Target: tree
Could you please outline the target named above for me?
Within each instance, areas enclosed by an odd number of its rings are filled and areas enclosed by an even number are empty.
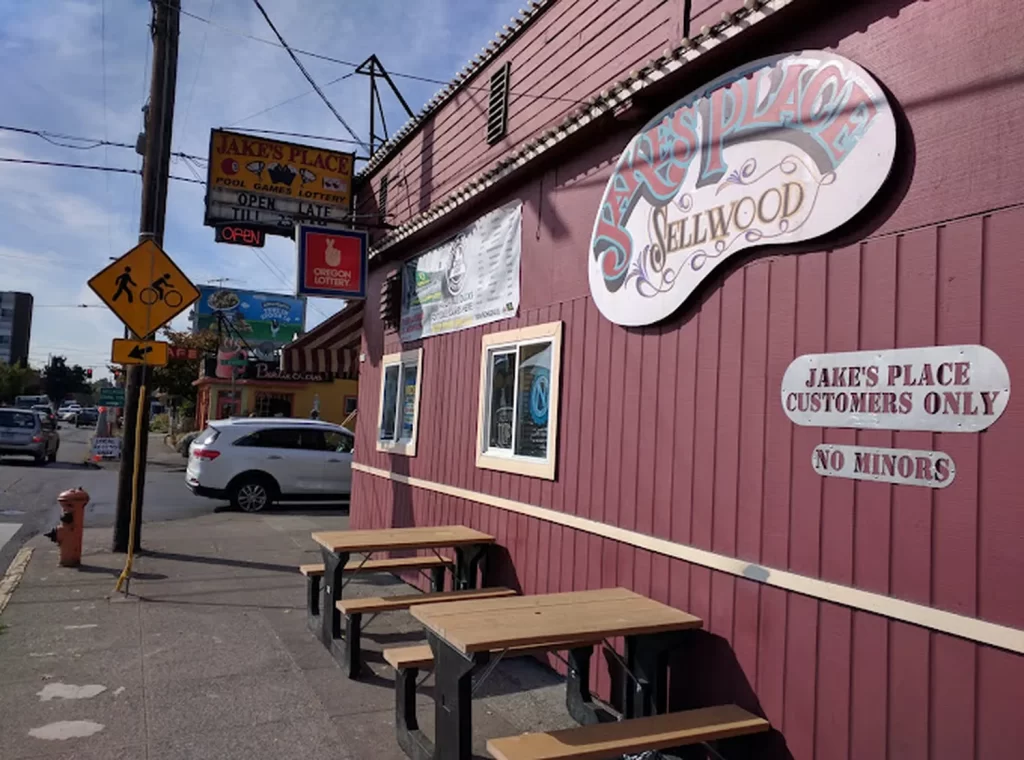
[[[216,353],[218,341],[216,333],[208,330],[196,333],[175,331],[165,328],[163,332],[165,338],[173,348],[190,348],[198,350],[198,358],[190,360],[171,360],[167,366],[150,368],[150,389],[162,391],[173,397],[179,398],[194,405],[198,391],[193,384],[199,377],[203,359],[206,354]]]
[[[31,380],[31,370],[18,364],[10,365],[0,361],[0,401],[9,403],[13,403],[15,397],[24,393]]]
[[[67,366],[65,357],[55,355],[43,371],[41,380],[43,391],[55,404],[60,404],[69,394],[90,391],[85,369],[78,365]]]

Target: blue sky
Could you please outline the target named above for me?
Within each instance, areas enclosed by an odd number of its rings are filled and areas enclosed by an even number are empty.
[[[132,175],[1,163],[0,174],[0,290],[23,290],[36,296],[30,361],[41,366],[49,354],[62,354],[104,376],[112,338],[121,336],[121,323],[104,308],[63,308],[70,304],[99,304],[85,283],[91,275],[137,243],[140,177]],[[142,126],[141,108],[148,93],[150,53],[150,4],[144,0],[0,0],[0,70],[5,71],[0,124],[133,144]],[[182,9],[214,21],[212,25],[182,16],[173,150],[205,157],[211,128],[231,126],[283,130],[340,138],[350,137],[311,89],[284,50],[243,36],[274,37],[251,0],[182,0]],[[522,0],[265,0],[263,5],[287,41],[295,47],[358,62],[375,52],[388,70],[447,80],[525,4]],[[227,286],[285,292],[294,286],[294,244],[286,238],[267,238],[264,264],[251,249],[213,243],[213,230],[203,226],[203,186],[173,181],[170,186],[164,248],[196,284],[230,277]],[[0,130],[0,156],[139,169],[142,160],[130,149],[110,147],[77,150],[54,146],[37,137]],[[358,75],[324,88],[352,68],[305,57],[303,63],[361,139],[368,139],[368,79]],[[439,86],[397,76],[396,83],[415,112],[432,96]],[[308,329],[339,309],[339,301],[311,299]],[[398,104],[387,95],[388,126],[395,131],[406,119]],[[172,175],[191,176],[190,167],[179,159],[172,162]],[[302,93],[310,94],[254,117],[260,111]],[[184,328],[183,316],[172,326]]]

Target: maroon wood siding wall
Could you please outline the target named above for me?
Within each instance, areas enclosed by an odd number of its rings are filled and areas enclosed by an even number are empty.
[[[382,176],[389,176],[388,209],[391,224],[400,224],[439,201],[468,181],[482,166],[493,162],[541,131],[558,123],[585,100],[651,60],[683,37],[686,0],[557,0],[511,47],[496,57],[472,81],[428,119],[422,129],[380,170],[375,171],[371,181],[374,199]],[[506,62],[512,64],[507,137],[491,146],[486,142],[486,121],[490,75]],[[711,13],[741,6],[741,0],[693,0],[690,16],[699,27]],[[371,213],[376,203],[366,194],[360,213]]]
[[[1024,7],[1009,0],[868,3],[765,43],[766,49],[736,49],[731,66],[772,51],[831,48],[869,69],[890,91],[907,116],[900,169],[881,204],[862,219],[850,243],[795,255],[763,254],[715,280],[703,298],[663,325],[627,331],[602,318],[588,295],[585,261],[595,212],[613,159],[633,134],[625,128],[564,165],[525,180],[512,194],[524,202],[521,310],[517,319],[424,340],[418,457],[387,456],[374,451],[381,354],[399,350],[397,335],[383,331],[375,303],[367,310],[356,460],[364,465],[581,516],[729,556],[1024,629],[1024,524],[1019,473],[1024,472],[1024,399],[1015,394],[1002,418],[983,435],[800,428],[790,424],[779,403],[780,378],[789,362],[801,353],[981,342],[1003,357],[1014,383],[1024,377],[1024,255],[1024,203],[1019,178],[1024,166],[1024,49],[1015,36],[1024,23]],[[497,577],[530,593],[622,585],[686,609],[707,621],[688,653],[675,706],[731,700],[764,712],[786,743],[756,757],[880,759],[1018,757],[1024,744],[1024,657],[771,587],[547,522],[356,472],[352,524],[360,526],[461,523],[495,533],[501,545]],[[478,469],[473,465],[482,334],[555,320],[564,321],[557,480],[550,482]],[[820,442],[942,450],[958,465],[956,483],[943,491],[821,478],[810,469],[811,451]],[[389,267],[372,272],[370,292],[376,293]],[[607,692],[609,675],[601,671],[598,685]]]

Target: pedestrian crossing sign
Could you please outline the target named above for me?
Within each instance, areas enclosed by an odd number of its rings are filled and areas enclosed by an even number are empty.
[[[199,292],[195,286],[153,240],[145,240],[90,279],[87,284],[127,327],[140,338],[146,338],[183,311],[199,298]]]

